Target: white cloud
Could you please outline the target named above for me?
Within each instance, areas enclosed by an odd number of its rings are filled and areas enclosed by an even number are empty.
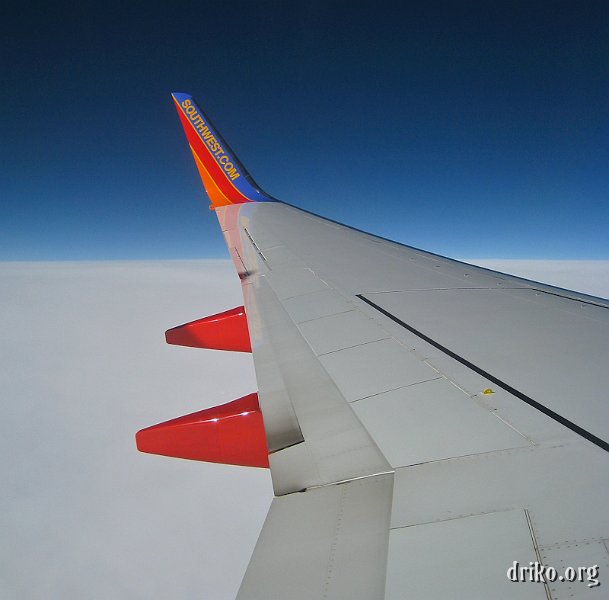
[[[0,551],[0,595],[4,598],[79,598],[98,599],[234,598],[273,495],[268,471],[222,466],[138,454],[133,440],[136,429],[239,397],[257,389],[250,355],[166,346],[162,332],[171,326],[242,304],[241,290],[231,264],[225,261],[181,261],[148,263],[0,263],[0,313],[3,414],[0,423],[0,464],[4,478],[0,499],[0,530],[4,539]],[[482,261],[478,264],[594,294],[609,296],[609,262]]]
[[[239,281],[228,261],[188,263],[0,264],[0,305],[3,412],[0,422],[0,463],[4,481],[0,495],[0,595],[3,599],[96,598],[234,598],[273,495],[267,470],[228,467],[140,454],[135,448],[134,434],[141,427],[236,398],[257,390],[251,355],[166,346],[164,339],[165,328],[242,304]]]
[[[533,280],[603,298],[609,298],[609,261],[550,260],[520,260],[498,259],[464,259],[469,263]]]

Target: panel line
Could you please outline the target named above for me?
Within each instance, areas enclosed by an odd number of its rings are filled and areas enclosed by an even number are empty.
[[[569,420],[493,375],[462,357],[400,319],[361,294],[355,294],[358,298],[385,316],[452,358],[505,390],[521,400],[602,449],[609,452],[609,443]]]

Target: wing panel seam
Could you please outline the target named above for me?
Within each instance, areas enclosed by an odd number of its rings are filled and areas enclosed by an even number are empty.
[[[450,357],[489,380],[521,400],[602,449],[609,453],[609,442],[605,441],[520,391],[447,348],[435,340],[424,334],[361,294],[355,294],[358,298],[385,316]]]

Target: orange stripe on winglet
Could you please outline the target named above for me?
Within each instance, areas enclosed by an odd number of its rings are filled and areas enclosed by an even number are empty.
[[[193,147],[189,144],[192,153],[199,173],[205,189],[214,209],[215,207],[233,204],[223,193],[217,185],[207,170],[205,166],[197,154]]]
[[[200,153],[197,154],[200,164],[204,166],[206,177],[213,182],[215,188],[219,190],[225,200],[220,204],[211,203],[215,206],[219,206],[227,204],[250,202],[251,200],[242,194],[233,184],[215,161],[209,149],[202,141],[193,125],[174,98],[174,102],[183,128],[192,151],[194,148]],[[202,175],[203,182],[205,186],[205,180]]]

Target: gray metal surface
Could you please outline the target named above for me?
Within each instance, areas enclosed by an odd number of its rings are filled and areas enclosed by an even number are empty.
[[[319,318],[351,311],[355,308],[355,305],[339,295],[335,291],[328,289],[294,297],[284,301],[284,306],[287,311],[296,324],[301,323]]]
[[[259,399],[267,432],[271,469],[275,493],[280,495],[334,482],[387,471],[391,468],[365,429],[351,410],[309,346],[292,323],[270,286],[271,276],[258,277],[248,291],[248,317],[260,324],[252,337],[254,361],[259,387]]]
[[[381,329],[370,319],[354,308],[350,311],[309,320],[301,323],[299,328],[301,333],[307,341],[317,356],[334,352],[339,350],[354,347],[388,338],[388,334]]]
[[[222,207],[217,212],[242,280],[262,409],[271,451],[270,460],[275,493],[284,495],[275,506],[300,508],[272,509],[243,585],[249,590],[261,583],[270,557],[282,557],[291,544],[280,539],[280,527],[293,527],[295,536],[305,535],[300,525],[287,525],[306,511],[323,511],[320,490],[337,489],[337,482],[378,479],[380,473],[395,470],[395,487],[391,503],[391,523],[378,543],[388,550],[387,597],[516,598],[579,596],[589,588],[583,583],[547,585],[509,582],[505,573],[512,561],[530,557],[577,566],[576,560],[608,561],[606,541],[609,537],[609,394],[606,382],[609,363],[609,303],[604,300],[497,273],[392,243],[325,220],[280,203]],[[285,568],[294,560],[311,561],[303,569],[314,583],[327,566],[318,562],[311,544],[300,554],[287,550]],[[366,568],[385,569],[384,553],[369,555]],[[368,588],[369,597],[383,597],[378,577],[374,589]],[[351,597],[351,585],[341,580],[344,590],[336,597]],[[379,523],[363,511],[361,525]],[[323,597],[313,583],[307,597]],[[315,493],[314,508],[302,508]],[[578,551],[580,541],[590,552]]]
[[[438,599],[450,598],[476,600],[547,600],[544,583],[514,583],[506,577],[507,570],[514,560],[527,566],[537,558],[533,541],[524,510],[513,510],[450,520],[391,530],[387,579],[387,600],[421,599],[427,598]]]
[[[600,379],[609,367],[609,309],[528,289],[476,289],[387,293],[369,295],[376,304],[459,355],[572,421],[604,439],[609,439],[609,405],[607,392]]]
[[[609,473],[604,452],[588,444],[575,441],[573,443],[516,449],[468,456],[397,469],[391,527],[403,527],[422,523],[448,520],[452,518],[528,507],[538,542],[542,547],[578,540],[582,543],[609,537],[609,514],[608,505]]]
[[[405,387],[353,403],[353,409],[393,467],[405,466],[457,457],[531,445],[529,440],[497,417],[496,413],[480,404],[442,377],[433,380]]]
[[[363,600],[381,600],[384,596],[387,554],[387,534],[389,523],[393,475],[388,474],[315,489],[274,499],[238,596],[238,600],[308,600],[313,598]]]
[[[437,378],[437,373],[427,365],[420,361],[393,339],[382,339],[382,340],[347,348],[327,355],[321,356],[319,360],[341,391],[345,399],[350,402],[380,394],[387,391]]]
[[[567,568],[576,565],[588,566],[597,564],[599,570],[596,578],[593,573],[586,572],[582,577],[583,581],[563,582],[557,581],[548,585],[552,600],[599,600],[607,598],[606,576],[601,576],[609,571],[609,554],[607,550],[608,540],[581,543],[577,541],[547,547],[540,550],[540,555],[544,565],[554,565],[559,573],[564,573]],[[595,585],[595,580],[604,581],[605,585]],[[602,578],[597,578],[599,573]]]

